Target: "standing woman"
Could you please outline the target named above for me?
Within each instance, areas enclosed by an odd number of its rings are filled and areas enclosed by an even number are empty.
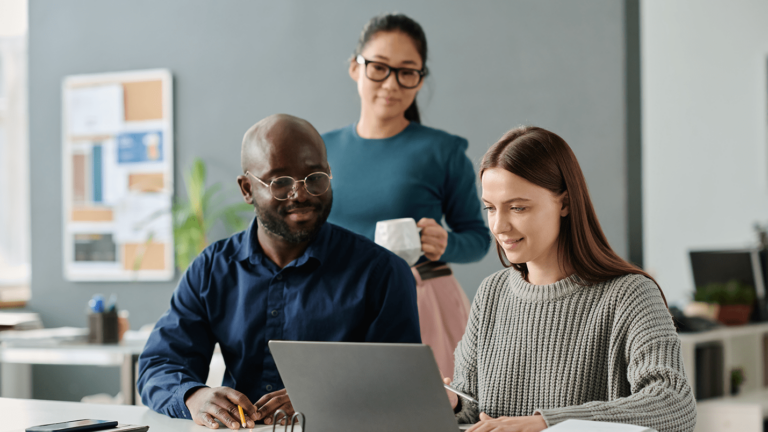
[[[329,221],[374,240],[376,221],[412,217],[422,229],[421,238],[424,255],[412,270],[416,279],[422,341],[431,346],[441,372],[446,376],[452,375],[454,350],[465,329],[469,311],[469,300],[445,263],[466,263],[481,260],[489,250],[490,234],[482,216],[472,165],[465,153],[468,143],[466,139],[421,125],[416,96],[427,73],[427,41],[421,25],[403,14],[387,14],[372,18],[364,27],[349,66],[350,77],[356,82],[361,102],[359,122],[323,135],[334,180],[335,202]],[[444,218],[451,231],[445,230],[439,222]]]
[[[680,342],[661,290],[649,275],[620,258],[611,248],[599,225],[579,163],[567,143],[555,134],[537,127],[520,127],[509,132],[486,152],[480,170],[483,200],[502,264],[507,268],[484,279],[473,303],[467,330],[456,351],[456,366],[452,385],[479,400],[479,405],[458,400],[452,392],[448,395],[461,423],[477,423],[470,431],[537,432],[568,419],[591,420],[635,424],[666,432],[693,431],[696,421],[696,404],[683,367]]]

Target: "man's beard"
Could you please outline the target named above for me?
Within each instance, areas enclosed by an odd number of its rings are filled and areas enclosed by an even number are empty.
[[[275,212],[260,207],[254,202],[255,212],[259,222],[267,232],[280,238],[290,243],[302,243],[313,239],[318,233],[327,219],[331,211],[332,205],[332,194],[326,206],[318,205],[292,205],[282,208]],[[314,225],[298,231],[291,231],[288,225],[283,218],[287,216],[289,211],[299,208],[314,208],[319,214]]]

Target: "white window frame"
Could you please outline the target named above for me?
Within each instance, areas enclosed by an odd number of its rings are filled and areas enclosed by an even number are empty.
[[[30,199],[28,120],[27,93],[27,36],[0,36],[0,62],[3,92],[0,96],[0,125],[2,125],[3,143],[0,149],[0,217],[0,303],[27,300],[31,278],[30,227],[29,219]]]

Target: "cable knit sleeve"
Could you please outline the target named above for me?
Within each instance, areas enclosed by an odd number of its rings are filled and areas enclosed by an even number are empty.
[[[485,327],[482,323],[484,319],[484,311],[486,307],[488,294],[496,285],[490,282],[499,278],[505,272],[501,272],[488,277],[481,283],[472,305],[466,330],[455,351],[455,366],[452,386],[457,389],[478,399],[478,373],[477,360],[478,352],[477,348],[481,330]],[[461,409],[456,415],[458,423],[469,424],[477,422],[479,417],[479,407],[474,404],[460,398]]]
[[[618,300],[611,333],[609,357],[616,360],[607,372],[612,376],[608,401],[593,401],[579,405],[537,410],[550,427],[567,419],[576,419],[628,423],[653,428],[660,432],[693,431],[696,423],[696,403],[690,386],[684,373],[680,342],[670,315],[655,284],[647,278],[637,276]],[[627,383],[631,394],[624,397],[619,397],[621,383]],[[626,380],[619,375],[626,373]]]

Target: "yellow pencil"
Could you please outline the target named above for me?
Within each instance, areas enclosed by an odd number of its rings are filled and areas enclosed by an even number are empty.
[[[244,414],[243,408],[239,405],[238,406],[239,412],[242,425],[243,428],[247,427],[246,426],[246,420]]]

